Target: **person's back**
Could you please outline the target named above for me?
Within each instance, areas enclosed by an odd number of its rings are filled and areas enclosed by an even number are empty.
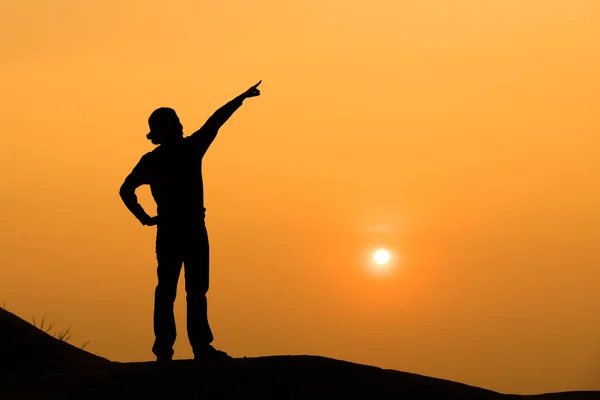
[[[183,223],[203,218],[205,210],[204,203],[202,173],[202,161],[203,155],[198,152],[188,137],[173,143],[163,144],[145,156],[149,171],[149,183],[152,195],[157,205],[157,213],[160,217],[159,223]]]
[[[183,138],[183,128],[175,111],[169,108],[160,108],[154,111],[149,118],[150,132],[146,137],[159,147],[143,156],[125,180],[120,189],[120,196],[127,207],[142,224],[148,226],[158,225],[156,241],[156,248],[158,284],[155,292],[154,315],[154,330],[156,339],[152,349],[159,361],[172,359],[176,333],[173,307],[182,264],[184,265],[187,297],[187,324],[189,340],[196,358],[228,356],[223,352],[218,351],[211,346],[213,336],[208,322],[206,294],[209,286],[209,241],[204,219],[205,214],[202,175],[202,158],[215,137],[219,129],[240,106],[246,98],[260,95],[257,84],[216,111],[200,129],[187,138]],[[136,188],[148,183],[157,206],[157,216],[151,218],[137,201]]]

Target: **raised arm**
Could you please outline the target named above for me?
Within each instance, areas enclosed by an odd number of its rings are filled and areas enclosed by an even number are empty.
[[[142,157],[140,161],[126,178],[119,191],[120,196],[126,206],[133,215],[144,225],[151,226],[156,224],[156,217],[150,217],[139,203],[135,191],[136,189],[144,184],[149,184],[148,173],[148,168],[149,168],[147,155]]]
[[[220,128],[242,104],[245,99],[251,97],[259,96],[260,92],[257,87],[263,81],[259,81],[258,83],[217,110],[206,122],[203,126],[189,137],[192,142],[197,146],[199,151],[203,154],[213,142]]]

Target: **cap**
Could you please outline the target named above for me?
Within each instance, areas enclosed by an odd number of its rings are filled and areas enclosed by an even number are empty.
[[[148,120],[148,124],[151,131],[146,135],[148,139],[156,138],[168,128],[172,127],[175,124],[179,124],[180,122],[178,117],[174,109],[166,107],[161,107],[152,112]]]

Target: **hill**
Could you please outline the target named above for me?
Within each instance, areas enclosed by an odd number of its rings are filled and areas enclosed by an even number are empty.
[[[200,362],[189,360],[177,360],[167,364],[153,362],[123,363],[112,362],[54,338],[13,314],[0,308],[0,399],[176,399],[251,398],[262,399],[351,398],[374,399],[386,398],[405,399],[501,399],[521,398],[569,400],[582,399],[600,399],[600,392],[570,392],[529,396],[507,395],[446,380],[315,356],[275,356]]]

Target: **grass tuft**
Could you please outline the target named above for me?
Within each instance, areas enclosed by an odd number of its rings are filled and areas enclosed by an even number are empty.
[[[55,333],[50,332],[54,327],[56,323],[49,323],[46,327],[46,313],[40,320],[39,325],[36,321],[35,317],[32,318],[33,326],[41,330],[46,333],[51,335],[59,340],[64,342],[68,342],[71,338],[71,328],[70,326],[64,330],[59,331]],[[82,344],[80,348],[83,349],[90,344],[89,339]]]

